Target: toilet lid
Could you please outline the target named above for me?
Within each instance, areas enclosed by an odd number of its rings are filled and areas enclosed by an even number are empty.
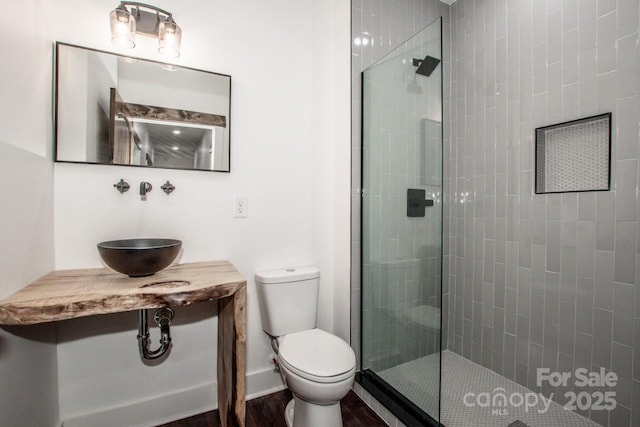
[[[281,338],[279,345],[279,357],[288,365],[299,371],[315,377],[332,377],[344,374],[354,369],[355,365],[355,354],[349,345],[341,338],[319,329],[312,329],[287,335]]]

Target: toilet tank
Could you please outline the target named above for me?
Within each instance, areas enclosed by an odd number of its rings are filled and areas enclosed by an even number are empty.
[[[272,336],[279,336],[315,328],[316,320],[320,271],[316,266],[308,266],[259,272],[255,274],[255,278],[263,331]]]

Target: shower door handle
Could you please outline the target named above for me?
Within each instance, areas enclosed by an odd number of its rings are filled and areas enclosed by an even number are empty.
[[[430,207],[434,205],[434,200],[430,199],[426,199],[426,191],[422,189],[407,189],[407,217],[425,217],[425,207]]]

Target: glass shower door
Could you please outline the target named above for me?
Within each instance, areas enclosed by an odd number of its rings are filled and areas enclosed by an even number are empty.
[[[434,421],[439,421],[442,242],[442,71],[441,20],[437,20],[363,73],[363,111],[362,285],[362,374],[379,383],[405,406],[423,418],[426,413]]]

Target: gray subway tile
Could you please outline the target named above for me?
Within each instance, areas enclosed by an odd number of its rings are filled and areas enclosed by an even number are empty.
[[[546,243],[545,226],[545,222],[546,200],[544,196],[535,195],[533,199],[532,231],[532,244],[538,244],[543,245]]]
[[[577,194],[575,193],[562,194],[561,213],[561,244],[565,247],[576,247],[576,242],[577,212],[578,211],[577,202]]]
[[[616,212],[617,220],[627,220],[632,221],[636,220],[637,211],[636,204],[640,200],[635,193],[636,180],[635,175],[637,167],[638,147],[638,136],[637,132],[638,112],[638,97],[629,97],[624,99],[618,100],[618,114],[615,123],[617,126],[617,140],[616,157],[619,159],[633,159],[622,162],[620,161],[615,164],[618,170],[616,180],[616,210],[619,202],[624,210],[625,210],[623,218],[619,212]],[[624,194],[624,200],[619,198],[620,194]],[[634,204],[634,206],[629,206],[629,204]]]
[[[640,381],[633,381],[633,403],[632,412],[633,418],[632,422],[634,427],[640,424]],[[639,359],[634,359],[637,360]]]
[[[533,294],[545,296],[544,295],[546,268],[546,259],[545,246],[534,244],[531,251],[532,252],[531,275],[532,286],[531,289]]]
[[[631,160],[621,160],[617,161],[616,169],[616,190],[615,205],[616,221],[636,221],[636,201],[637,159]],[[618,156],[620,156],[620,152],[623,151],[623,147],[629,145],[633,147],[634,153],[637,152],[638,139],[636,134],[636,138],[630,140],[618,140]]]
[[[558,357],[558,372],[573,372],[573,357],[559,352]],[[571,381],[569,381],[566,387],[562,386],[557,387],[556,390],[559,400],[559,404],[564,404],[562,397],[564,397],[564,393],[571,390],[572,386]]]
[[[614,286],[613,327],[613,340],[619,343],[631,346],[633,343],[633,318],[634,290],[635,286],[616,282]]]
[[[505,332],[515,335],[516,331],[517,307],[517,290],[509,288],[506,288],[505,313]]]
[[[635,277],[636,229],[636,222],[616,222],[615,240],[615,280],[618,282],[633,284]]]
[[[591,354],[592,356],[593,337],[589,334],[585,334],[577,331],[575,339],[575,360],[574,365],[575,369],[580,368],[585,368],[590,370],[592,365]]]
[[[610,411],[602,410],[595,411],[594,409],[594,411],[590,411],[590,420],[596,423],[601,426],[609,426],[609,419]]]
[[[557,194],[546,194],[546,220],[561,220],[561,207],[562,199],[561,195]]]
[[[543,366],[553,372],[557,370],[558,352],[558,326],[547,323],[545,323],[544,328],[543,362]]]
[[[463,350],[462,354],[464,358],[471,359],[472,357],[472,321],[468,319],[464,319],[463,336]]]
[[[633,369],[633,374],[632,376],[635,381],[640,381],[640,318],[636,317],[634,320],[634,327],[633,325],[634,333],[634,337],[633,358],[634,362]]]
[[[578,219],[582,221],[595,221],[596,209],[596,192],[583,192],[578,194]]]
[[[493,283],[494,279],[494,256],[495,252],[494,250],[495,242],[492,240],[484,240],[484,254],[483,281]]]
[[[486,282],[483,285],[483,296],[482,300],[483,310],[482,322],[484,326],[493,327],[493,308],[494,284]]]
[[[515,336],[507,333],[503,336],[505,337],[504,344],[503,367],[503,374],[507,379],[515,380],[516,349],[516,340]]]
[[[597,366],[609,369],[611,368],[611,353],[612,331],[612,313],[609,311],[598,309],[594,309],[594,321],[593,346],[592,350],[593,354],[593,364]]]
[[[545,295],[545,309],[544,318],[545,322],[557,326],[559,321],[560,283],[560,275],[556,273],[548,273],[546,274]]]
[[[618,0],[617,16],[618,20],[617,27],[619,38],[634,33],[638,32],[638,21],[640,15],[638,11],[640,5],[637,0]]]
[[[615,265],[614,262],[614,254],[610,251],[596,251],[595,275],[594,298],[594,307],[602,309],[611,310],[613,309],[613,289]]]
[[[594,278],[595,270],[595,222],[591,221],[578,221],[577,246],[577,275],[580,277]]]
[[[522,267],[518,271],[518,296],[517,311],[519,315],[526,316],[528,317],[530,314],[531,298],[531,269]]]
[[[574,302],[576,297],[577,271],[577,257],[576,253],[577,251],[575,247],[562,247],[561,251],[562,255],[561,260],[561,273],[560,296],[560,300]]]
[[[582,51],[579,58],[580,68],[580,79],[579,83],[581,115],[587,114],[591,115],[597,113],[598,95],[598,83],[596,55],[597,49],[594,47],[587,50]],[[591,217],[581,219],[595,220],[595,205]],[[583,194],[591,194],[595,204],[595,193],[580,193]]]
[[[636,33],[617,40],[617,60],[618,88],[617,92],[619,100],[620,99],[638,95],[640,90],[637,76],[640,72],[639,56],[638,47],[638,34]]]
[[[516,372],[515,381],[520,384],[527,384],[528,376],[529,372],[528,365],[527,363],[517,362],[516,365]],[[528,354],[527,357],[528,359]]]
[[[575,314],[576,308],[574,303],[565,301],[561,301],[560,304],[559,329],[559,350],[560,352],[572,357],[574,356],[575,321]]]
[[[578,280],[576,302],[576,331],[591,334],[593,329],[593,308],[594,280],[589,278],[579,277]]]
[[[537,370],[543,367],[543,347],[532,343],[529,347],[529,354],[528,371],[527,386],[532,390],[537,392],[541,392],[541,387],[537,387]]]
[[[504,353],[501,349],[501,351],[493,351],[492,354],[492,365],[491,369],[500,375],[502,375],[503,371],[503,361]]]
[[[615,198],[613,193],[609,192],[599,192],[596,197],[596,250],[614,250],[614,230],[615,218],[614,214],[615,208]]]
[[[478,342],[482,342],[482,302],[474,302],[473,305],[473,341]]]
[[[505,313],[504,309],[495,308],[493,311],[494,318],[493,321],[493,331],[492,346],[494,351],[501,352],[503,351],[504,335],[504,327]]]
[[[487,367],[485,368],[491,369],[492,363],[492,343],[493,331],[491,327],[483,326],[482,349],[482,366]]]
[[[532,295],[531,304],[530,329],[530,336],[531,342],[536,344],[543,345],[543,338],[544,316],[544,297],[539,295]]]
[[[623,404],[619,404],[610,412],[609,425],[612,426],[632,426],[631,421],[631,411],[628,407],[621,405]]]
[[[518,280],[517,278],[518,270],[518,244],[515,242],[507,242],[506,265],[506,286],[516,289]]]
[[[640,317],[640,255],[636,255],[636,271],[635,296],[635,300],[634,307],[635,305],[634,316],[636,317]]]
[[[617,37],[616,18],[616,13],[600,16],[597,20],[597,38],[598,60],[598,73],[602,74],[614,70],[616,66],[616,41]]]
[[[505,293],[506,283],[505,268],[505,264],[499,263],[495,263],[494,268],[494,306],[500,308],[505,308]]]
[[[516,334],[516,362],[520,363],[527,364],[529,359],[529,330],[530,322],[528,317],[524,316],[518,315],[517,319]]]
[[[559,273],[561,265],[560,261],[561,259],[560,223],[560,221],[554,220],[548,220],[546,228],[547,254],[547,271],[555,272]]]
[[[532,221],[528,219],[521,219],[519,226],[519,267],[531,267],[531,227]]]
[[[548,11],[549,15],[547,17],[547,43],[548,45],[547,64],[553,64],[561,61],[561,12],[559,11],[551,13]],[[560,2],[552,2],[556,4]]]
[[[632,372],[633,358],[633,351],[631,347],[613,342],[612,348],[612,371],[615,372],[618,378],[618,382],[615,388],[617,403],[627,407],[631,407],[633,388]]]

